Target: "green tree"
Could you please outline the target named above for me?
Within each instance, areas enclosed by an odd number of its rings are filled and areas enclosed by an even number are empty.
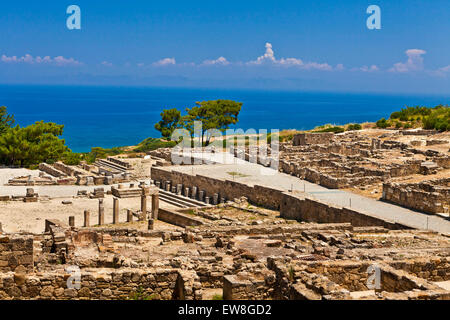
[[[238,122],[238,116],[242,107],[242,103],[231,100],[215,100],[196,102],[196,106],[191,109],[186,109],[188,115],[183,117],[183,127],[187,129],[193,136],[193,125],[196,120],[202,122],[201,142],[207,145],[209,144],[211,135],[206,132],[211,129],[216,129],[224,133],[229,127],[229,126]]]
[[[26,166],[43,162],[54,163],[69,152],[71,152],[69,148],[65,145],[65,140],[59,138],[63,132],[63,125],[58,125],[54,123],[46,123],[42,121],[23,128],[17,126],[6,131],[6,133],[0,136],[0,158],[3,164]]]
[[[181,124],[181,112],[178,110],[174,108],[170,109],[166,109],[160,114],[162,119],[157,123],[154,126],[156,130],[160,131],[162,136],[166,138],[170,138],[171,135],[175,129],[180,128]]]
[[[215,100],[196,102],[196,106],[190,109],[186,108],[186,115],[182,116],[180,111],[174,108],[164,110],[161,114],[161,120],[155,124],[155,129],[161,132],[161,135],[166,138],[169,138],[175,129],[182,128],[188,130],[192,138],[194,135],[194,124],[196,120],[202,123],[201,142],[208,145],[212,135],[207,131],[214,128],[224,133],[229,127],[229,126],[238,122],[238,116],[242,106],[242,103],[229,100]]]
[[[0,135],[5,134],[8,129],[12,128],[15,122],[14,117],[14,116],[7,113],[7,108],[4,106],[0,106]]]

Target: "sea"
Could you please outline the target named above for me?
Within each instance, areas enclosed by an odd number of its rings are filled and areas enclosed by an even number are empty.
[[[388,118],[392,112],[406,106],[431,106],[450,103],[450,96],[424,95],[378,94],[284,91],[242,90],[138,87],[64,86],[13,85],[0,85],[0,106],[6,106],[9,113],[14,114],[17,125],[25,126],[41,120],[65,125],[63,137],[71,150],[75,152],[89,152],[93,146],[106,148],[135,145],[149,137],[160,137],[159,132],[154,129],[154,124],[160,120],[160,114],[163,109],[176,108],[183,111],[194,106],[197,101],[220,99],[230,99],[243,103],[238,124],[232,128],[261,130],[284,129],[308,130],[323,124],[335,124],[358,123],[377,120],[383,117]]]

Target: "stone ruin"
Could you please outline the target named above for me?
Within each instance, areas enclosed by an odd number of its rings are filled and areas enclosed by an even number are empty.
[[[243,299],[353,300],[358,299],[385,300],[450,300],[450,240],[448,235],[424,230],[413,230],[397,224],[393,225],[358,215],[359,220],[344,221],[346,211],[341,208],[332,209],[305,197],[257,186],[248,186],[206,177],[192,177],[155,168],[150,186],[121,183],[112,189],[113,212],[104,212],[104,190],[97,188],[89,195],[86,191],[84,196],[98,199],[98,215],[85,209],[82,223],[75,224],[75,217],[70,217],[67,223],[52,219],[47,220],[43,234],[6,234],[0,229],[0,299],[115,300],[173,299],[202,300],[220,298],[232,300]],[[404,205],[428,204],[419,210],[448,211],[448,179],[437,179],[409,185],[397,185],[390,179],[407,175],[433,175],[449,168],[448,155],[391,140],[391,136],[374,139],[350,133],[321,138],[306,135],[295,145],[288,143],[280,145],[281,171],[331,187],[342,188],[353,186],[364,188],[372,184],[383,184],[383,198]],[[124,198],[138,198],[140,210],[127,210],[126,220],[119,220],[120,205]],[[249,160],[255,150],[231,150]],[[24,198],[34,199],[38,196],[31,189]],[[271,150],[262,161],[266,165],[270,164]],[[245,189],[252,201],[238,195]],[[112,224],[104,223],[107,214],[112,214]],[[85,165],[83,169],[92,173],[96,168]],[[115,165],[125,164],[106,159]],[[325,213],[317,214],[319,206]]]
[[[38,235],[0,235],[0,298],[5,299],[58,299],[62,300],[81,299],[211,299],[214,295],[227,299],[243,299],[260,300],[264,299],[339,300],[368,299],[381,300],[450,299],[450,247],[449,238],[433,232],[417,230],[388,230],[381,227],[354,227],[347,223],[322,224],[314,223],[300,223],[283,219],[274,211],[249,205],[245,199],[235,199],[219,206],[179,210],[172,212],[202,223],[194,225],[188,220],[178,219],[177,226],[157,220],[153,230],[147,230],[145,221],[108,227],[102,226],[72,227],[56,220],[47,220],[45,233]],[[79,271],[79,286],[69,286],[67,280],[71,278],[74,268]]]
[[[362,192],[369,191],[371,195],[409,208],[429,213],[448,213],[448,184],[445,179],[435,178],[431,182],[429,176],[434,176],[438,177],[450,169],[450,154],[426,148],[416,148],[415,139],[409,144],[396,140],[403,135],[427,135],[432,137],[437,132],[421,131],[404,131],[398,133],[382,134],[375,138],[356,132],[347,132],[343,134],[321,133],[303,133],[294,136],[293,141],[280,144],[279,161],[280,171],[323,186],[332,189],[350,189]],[[266,154],[259,155],[260,151],[257,147],[230,148],[230,150],[236,157],[249,161],[258,156],[257,163],[267,166],[273,160],[270,155],[271,151]],[[404,183],[396,181],[416,176],[424,176],[417,178],[418,182]],[[429,138],[423,145],[437,145]],[[450,141],[440,139],[448,144]]]
[[[443,178],[445,179],[430,180],[417,183],[383,183],[383,194],[382,198],[387,201],[406,207],[424,212],[433,214],[438,213],[445,214],[445,216],[450,217],[450,178]]]
[[[33,188],[27,188],[26,190],[26,194],[23,196],[0,196],[0,201],[14,201],[33,202],[37,202],[39,199],[39,194],[35,192]]]
[[[67,165],[61,162],[57,162],[52,164],[42,163],[39,166],[39,177],[26,176],[13,178],[9,180],[7,185],[14,186],[30,186],[53,185],[105,185],[127,182],[131,181],[131,175],[130,173],[133,168],[131,164],[126,161],[111,157],[105,159],[99,159],[92,165],[83,162],[79,165]]]
[[[334,139],[334,134],[332,133],[302,133],[294,135],[293,140],[292,139],[293,146],[302,146],[314,144],[331,144]]]

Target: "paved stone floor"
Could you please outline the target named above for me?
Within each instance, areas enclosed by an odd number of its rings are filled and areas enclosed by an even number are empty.
[[[367,212],[383,219],[400,223],[418,229],[427,229],[450,234],[450,221],[441,217],[415,211],[392,204],[358,195],[347,191],[330,189],[321,186],[275,170],[269,169],[257,164],[251,163],[235,158],[230,154],[216,153],[208,157],[220,164],[202,165],[197,165],[193,166],[189,165],[171,167],[172,169],[192,174],[199,174],[212,177],[233,180],[252,185],[256,184],[283,190],[292,190],[299,192],[304,192],[320,200],[337,206],[348,207]]]

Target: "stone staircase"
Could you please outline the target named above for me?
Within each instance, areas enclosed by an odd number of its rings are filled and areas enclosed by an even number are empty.
[[[160,201],[163,201],[177,207],[182,208],[203,207],[207,206],[207,204],[203,202],[170,192],[160,189],[159,192],[159,197]]]
[[[126,172],[129,169],[119,164],[112,162],[108,160],[102,159],[98,159],[95,163],[99,168],[104,170],[105,171],[115,174]]]

